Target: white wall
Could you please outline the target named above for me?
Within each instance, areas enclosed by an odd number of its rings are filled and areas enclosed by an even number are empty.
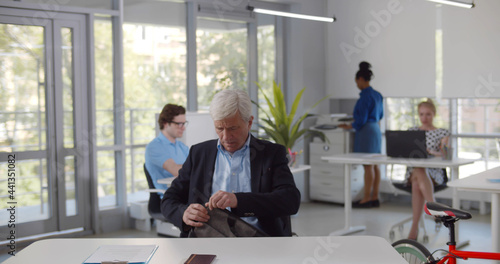
[[[500,16],[498,13],[500,10],[500,1],[496,0],[484,0],[482,1],[476,1],[476,7],[472,9],[442,7],[443,44],[443,97],[449,97],[488,98],[493,97],[500,98]]]
[[[287,72],[284,83],[286,90],[287,101],[290,103],[296,95],[302,88],[306,87],[306,91],[303,95],[302,101],[297,112],[302,113],[309,108],[320,99],[326,95],[325,68],[326,61],[325,50],[325,37],[326,27],[329,23],[297,19],[285,18],[286,34],[285,45],[289,46],[285,55]],[[329,16],[333,15],[326,11],[326,0],[292,0],[290,11],[304,14],[322,16]],[[308,172],[294,174],[295,182],[301,193],[302,201],[307,201],[309,198],[309,183]],[[308,141],[307,141],[298,142],[294,148],[296,151],[304,150],[304,155],[300,156],[300,164],[308,164]],[[310,112],[312,113],[328,113],[329,109],[328,99]]]
[[[357,98],[359,91],[354,84],[354,77],[360,61],[366,60],[372,64],[375,77],[371,84],[385,96],[408,97],[433,96],[435,92],[435,47],[434,43],[435,27],[435,4],[426,1],[396,0],[330,0],[328,4],[328,11],[335,14],[339,21],[327,26],[327,90],[337,98]]]
[[[372,63],[375,77],[371,84],[385,96],[398,97],[454,97],[482,98],[500,97],[500,29],[500,17],[497,13],[500,8],[500,1],[491,0],[477,1],[474,9],[466,9],[445,5],[440,5],[424,0],[415,1],[409,0],[329,0],[327,12],[336,14],[339,21],[327,26],[327,74],[326,84],[328,93],[333,93],[335,98],[358,98],[358,93],[353,80],[359,61],[366,60]],[[442,29],[442,56],[435,50],[441,46],[435,42],[441,38],[435,36]]]
[[[320,99],[326,95],[326,86],[325,77],[326,71],[325,66],[326,62],[325,51],[325,31],[328,23],[298,19],[285,18],[287,38],[285,41],[289,48],[286,57],[287,76],[285,77],[287,90],[287,97],[293,99],[302,88],[306,87],[306,91],[303,96],[303,103],[301,106],[303,110],[307,109]],[[332,16],[326,9],[327,4],[325,0],[294,0],[289,11],[304,14],[322,16]],[[314,113],[328,113],[328,102],[326,101],[312,111]]]

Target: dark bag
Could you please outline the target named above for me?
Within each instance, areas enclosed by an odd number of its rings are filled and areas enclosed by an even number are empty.
[[[226,209],[222,210],[222,209],[215,208],[212,210],[208,210],[208,212],[210,219],[200,227],[196,227],[189,232],[189,237],[267,237],[268,235],[263,232],[250,224],[246,222]]]

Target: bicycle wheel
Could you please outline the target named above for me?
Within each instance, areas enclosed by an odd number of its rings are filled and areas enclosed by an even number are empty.
[[[403,239],[393,243],[392,245],[401,256],[410,264],[433,263],[434,259],[428,250],[423,245],[418,242],[414,240],[407,239]]]

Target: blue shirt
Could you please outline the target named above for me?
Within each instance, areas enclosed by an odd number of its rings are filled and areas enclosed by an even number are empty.
[[[177,164],[183,164],[185,161],[189,152],[189,148],[182,142],[177,140],[173,143],[169,140],[160,132],[158,136],[154,139],[146,146],[145,157],[145,162],[146,168],[150,174],[156,189],[167,189],[167,185],[163,184],[158,184],[156,180],[160,179],[174,176],[170,173],[162,167],[166,160],[171,159]]]
[[[358,132],[367,122],[377,122],[383,118],[383,99],[382,95],[371,87],[367,87],[360,92],[360,97],[357,101],[354,110],[353,115],[354,121],[351,126]]]
[[[215,169],[212,184],[212,195],[220,190],[235,193],[244,192],[248,193],[251,192],[251,178],[250,155],[249,145],[251,136],[249,134],[248,138],[243,147],[232,154],[224,149],[219,139],[217,145],[218,150],[215,165]],[[240,217],[245,221],[259,228],[258,222],[256,217]]]

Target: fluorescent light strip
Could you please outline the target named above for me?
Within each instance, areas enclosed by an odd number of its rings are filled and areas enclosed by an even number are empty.
[[[474,3],[466,3],[454,1],[448,0],[427,0],[429,1],[444,4],[460,7],[467,8],[473,8],[475,6]]]
[[[327,22],[334,22],[336,18],[325,17],[306,15],[298,14],[294,13],[284,12],[272,10],[257,8],[253,7],[249,7],[249,10],[259,13],[273,15],[288,17],[304,19],[311,20]]]

